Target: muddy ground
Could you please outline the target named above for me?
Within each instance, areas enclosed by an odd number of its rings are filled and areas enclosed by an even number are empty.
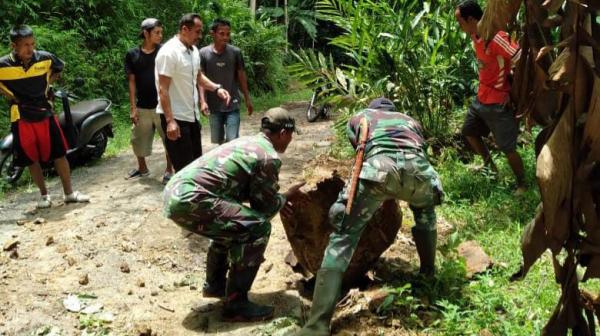
[[[303,288],[302,276],[291,269],[284,261],[290,248],[278,215],[273,221],[273,231],[263,264],[251,292],[251,297],[259,303],[275,305],[275,320],[261,323],[243,323],[227,324],[219,322],[220,304],[217,299],[203,299],[199,290],[204,278],[204,263],[208,240],[184,231],[161,215],[162,187],[160,180],[164,166],[164,152],[159,142],[155,142],[153,155],[148,159],[152,173],[150,177],[134,180],[125,180],[123,175],[134,166],[135,159],[129,149],[116,156],[102,160],[93,166],[74,169],[73,180],[74,187],[91,196],[90,204],[65,205],[60,202],[48,210],[34,211],[34,205],[38,195],[34,186],[25,191],[9,194],[0,204],[0,301],[0,335],[27,335],[36,334],[75,335],[111,332],[116,335],[139,335],[143,333],[161,335],[276,335],[294,329],[294,322],[305,319],[310,301],[300,295]],[[306,163],[327,152],[332,139],[332,121],[305,122],[303,104],[295,103],[287,106],[294,113],[302,131],[294,140],[282,158],[283,165],[280,177],[282,189],[306,176],[310,182],[334,169],[344,168],[343,163],[320,158],[305,168]],[[334,331],[341,335],[407,335],[415,333],[406,330],[396,321],[380,322],[362,313],[365,309],[359,305],[346,306],[338,310]],[[380,262],[409,273],[416,269],[416,256],[409,232],[412,219],[409,211],[404,211],[405,221],[395,243]],[[91,314],[68,312],[63,301],[71,294],[78,295]],[[260,117],[258,113],[242,121],[241,135],[257,133]],[[63,195],[60,184],[55,177],[49,184],[51,194],[56,201]],[[209,143],[209,132],[206,127],[203,131],[204,151],[215,147]]]

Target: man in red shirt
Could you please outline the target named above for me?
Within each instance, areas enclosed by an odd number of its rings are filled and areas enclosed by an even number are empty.
[[[509,35],[503,31],[499,31],[491,41],[487,42],[477,35],[477,25],[483,14],[481,7],[475,0],[466,0],[459,4],[455,12],[456,17],[461,29],[471,37],[479,65],[479,86],[476,98],[471,105],[463,125],[462,132],[473,149],[484,158],[484,163],[494,171],[497,169],[482,138],[492,132],[498,147],[506,154],[509,164],[515,175],[517,184],[516,194],[521,194],[526,190],[524,174],[524,168],[522,160],[516,149],[517,139],[519,131],[518,123],[508,103],[509,99],[510,84],[508,79],[511,69],[511,64],[520,57],[520,50],[517,44],[511,41]]]

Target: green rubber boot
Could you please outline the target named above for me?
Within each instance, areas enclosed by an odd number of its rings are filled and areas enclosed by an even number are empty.
[[[229,267],[228,266],[227,254],[217,250],[213,247],[209,247],[206,259],[206,279],[202,289],[203,297],[220,298],[225,296],[226,286],[226,275]]]
[[[330,323],[336,307],[341,291],[343,272],[338,270],[321,268],[317,273],[312,305],[309,319],[304,326],[295,336],[330,336]]]
[[[436,250],[437,234],[437,230],[428,231],[424,230],[419,230],[413,227],[412,232],[420,262],[420,269],[419,273],[432,278],[435,274],[435,264]]]
[[[222,317],[224,321],[233,322],[242,322],[261,321],[272,318],[274,310],[273,307],[256,304],[248,300],[248,293],[256,276],[259,266],[252,266],[250,267],[234,267],[230,270],[227,285],[227,297],[224,304]]]

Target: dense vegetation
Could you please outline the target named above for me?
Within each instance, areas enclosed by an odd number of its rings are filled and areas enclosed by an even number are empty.
[[[315,6],[317,18],[337,26],[343,33],[331,39],[330,45],[343,53],[346,61],[343,65],[338,62],[339,57],[327,55],[312,49],[302,50],[295,55],[299,62],[291,69],[294,75],[310,86],[327,85],[324,95],[337,104],[343,103],[348,105],[345,116],[349,115],[356,106],[363,106],[371,97],[384,96],[392,98],[401,110],[417,118],[423,125],[427,136],[432,141],[445,141],[455,130],[451,121],[456,119],[456,111],[461,111],[466,98],[473,92],[477,66],[465,34],[457,29],[454,14],[454,2],[425,2],[413,0],[375,2],[346,0],[317,0]]]
[[[103,0],[94,1],[76,0],[20,1],[9,0],[0,2],[0,52],[5,55],[9,50],[8,32],[15,23],[24,23],[32,26],[36,35],[38,48],[53,52],[67,63],[64,75],[66,83],[71,83],[75,77],[83,77],[86,81],[85,86],[76,90],[82,97],[107,96],[116,104],[115,117],[126,122],[128,116],[128,110],[119,106],[126,102],[127,93],[123,62],[126,50],[139,44],[139,24],[146,17],[157,17],[164,23],[164,41],[176,33],[178,21],[182,14],[189,12],[198,12],[204,20],[205,32],[201,45],[209,44],[208,28],[214,17],[228,18],[232,23],[232,42],[244,51],[249,77],[249,87],[254,95],[283,90],[287,81],[287,76],[283,68],[285,39],[282,27],[273,23],[269,17],[253,20],[244,1],[229,0],[213,1],[175,0],[166,5],[163,1],[149,0],[117,0],[113,1]],[[5,134],[8,129],[8,118],[0,118],[0,133]],[[0,100],[0,109],[7,111],[5,100]],[[264,52],[265,48],[269,48],[269,53]]]

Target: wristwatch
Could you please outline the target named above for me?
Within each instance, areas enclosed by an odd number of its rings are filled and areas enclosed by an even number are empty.
[[[216,84],[216,88],[214,92],[217,93],[218,93],[219,88],[220,89],[224,89],[223,88],[221,84]]]

